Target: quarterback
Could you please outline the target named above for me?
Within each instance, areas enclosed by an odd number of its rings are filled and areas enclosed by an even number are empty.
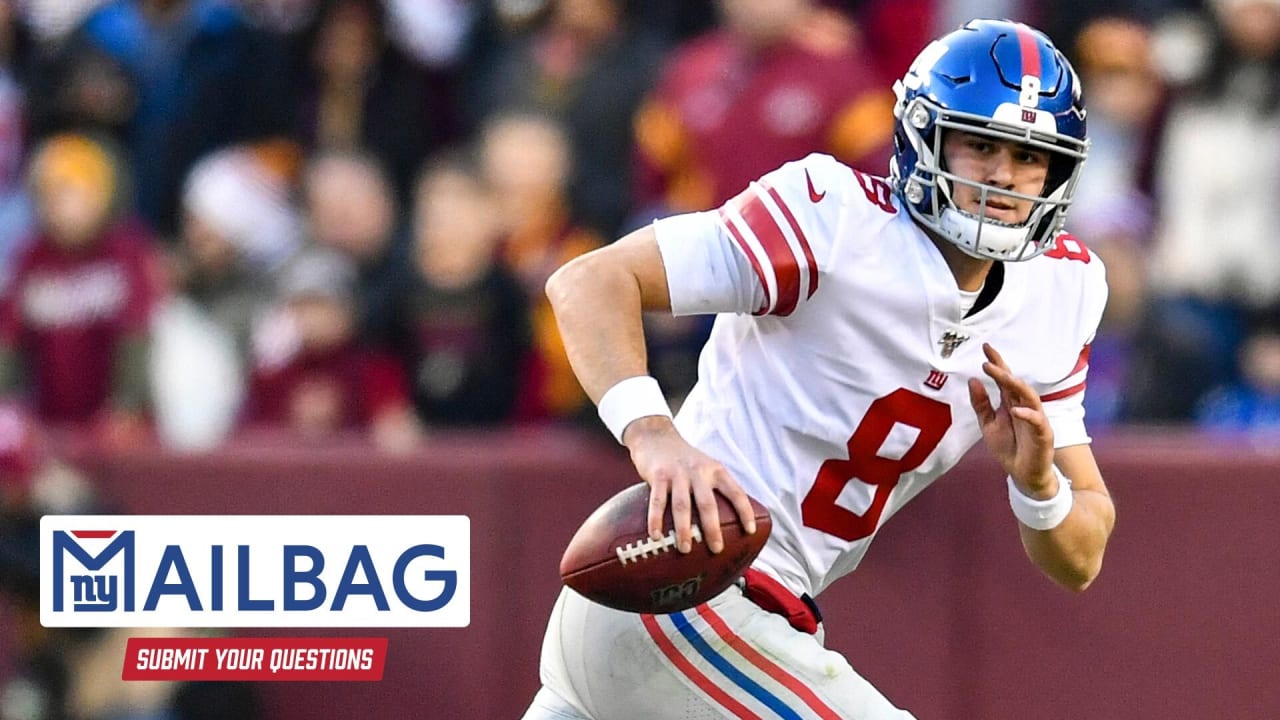
[[[1042,33],[1013,21],[976,20],[926,46],[895,90],[895,149],[888,179],[861,174],[825,155],[810,155],[765,175],[717,210],[667,218],[562,267],[546,284],[575,373],[651,489],[649,532],[660,537],[663,513],[670,504],[680,549],[690,548],[692,509],[697,508],[710,550],[722,547],[713,492],[725,495],[751,530],[750,495],[773,514],[773,533],[744,580],[705,605],[677,614],[652,616],[612,611],[565,590],[555,604],[543,648],[540,689],[525,717],[611,720],[679,718],[909,718],[824,645],[816,601],[828,585],[856,568],[880,526],[981,441],[1003,466],[1011,510],[1029,559],[1052,580],[1073,591],[1084,590],[1098,574],[1115,511],[1089,446],[1082,403],[1091,344],[1107,298],[1103,264],[1063,227],[1088,146],[1080,82],[1066,59]],[[656,383],[646,375],[643,310],[718,314],[700,361],[698,382],[674,419]]]

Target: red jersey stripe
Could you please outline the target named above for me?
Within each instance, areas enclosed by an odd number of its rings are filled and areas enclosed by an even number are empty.
[[[1068,397],[1084,390],[1086,386],[1086,382],[1082,382],[1078,384],[1040,397],[1041,402],[1047,402]]]
[[[706,604],[697,606],[697,611],[726,643],[751,663],[803,700],[822,720],[841,720],[839,715],[819,698],[806,684],[771,661],[730,629],[721,617]]]
[[[758,310],[753,314],[760,315],[765,314],[771,306],[771,295],[768,282],[759,260],[754,252],[730,219],[723,207],[720,211],[721,220],[749,260],[763,288],[765,297],[764,307]]]
[[[762,183],[773,200],[777,203],[793,232],[805,256],[808,272],[808,288],[806,299],[811,297],[816,292],[819,280],[817,263],[808,241],[795,217],[776,189],[767,183]]]
[[[641,620],[648,633],[666,657],[700,689],[725,708],[736,717],[748,720],[761,720],[761,718],[724,691],[693,665],[688,659],[684,657],[662,630],[655,616],[642,613]]]
[[[1024,25],[1017,24],[1017,33],[1021,54],[1021,62],[1022,76],[1030,75],[1041,78],[1041,62],[1039,49],[1031,30]]]
[[[1087,367],[1091,349],[1091,344],[1084,345],[1076,363],[1068,375],[1068,377],[1079,372]]]
[[[787,242],[781,228],[768,210],[759,191],[753,187],[731,200],[728,205],[740,213],[747,226],[765,250],[777,281],[777,301],[771,313],[782,316],[789,315],[797,306],[799,299],[799,267],[796,256]]]

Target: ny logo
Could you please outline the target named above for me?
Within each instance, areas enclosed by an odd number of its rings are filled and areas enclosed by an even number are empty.
[[[941,390],[948,378],[947,374],[935,369],[931,369],[928,376],[924,382],[926,386],[934,390]]]
[[[92,611],[110,612],[116,610],[118,594],[117,588],[118,577],[114,575],[95,575],[83,574],[69,576],[74,590],[73,610],[77,612]]]
[[[949,358],[958,346],[969,339],[971,337],[952,330],[947,330],[939,341],[939,343],[942,347],[941,357],[945,358]]]

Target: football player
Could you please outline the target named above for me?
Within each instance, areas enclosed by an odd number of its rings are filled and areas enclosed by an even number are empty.
[[[880,526],[981,441],[1003,466],[1012,513],[1028,556],[1046,575],[1069,590],[1082,591],[1097,577],[1115,510],[1089,446],[1081,408],[1090,347],[1108,293],[1101,261],[1062,229],[1088,145],[1079,81],[1067,60],[1042,33],[1013,21],[976,20],[928,45],[896,87],[895,150],[888,179],[867,176],[823,155],[812,155],[767,174],[717,210],[667,218],[562,267],[546,285],[575,373],[651,488],[649,531],[660,537],[664,510],[670,504],[680,549],[691,548],[691,509],[697,508],[710,550],[722,548],[713,492],[723,493],[752,531],[748,494],[772,511],[773,532],[743,582],[698,608],[661,617],[613,611],[564,590],[555,606],[543,646],[540,690],[525,718],[909,718],[823,644],[821,618],[812,598],[857,566]],[[641,310],[719,314],[700,360],[699,379],[674,421],[659,387],[646,373]]]

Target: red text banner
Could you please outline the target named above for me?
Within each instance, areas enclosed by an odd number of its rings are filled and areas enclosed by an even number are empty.
[[[285,637],[281,638],[243,637],[211,638],[133,637],[128,639],[121,677],[126,681],[166,680],[171,681],[206,680],[229,681],[379,681],[383,678],[388,640],[384,637]]]

